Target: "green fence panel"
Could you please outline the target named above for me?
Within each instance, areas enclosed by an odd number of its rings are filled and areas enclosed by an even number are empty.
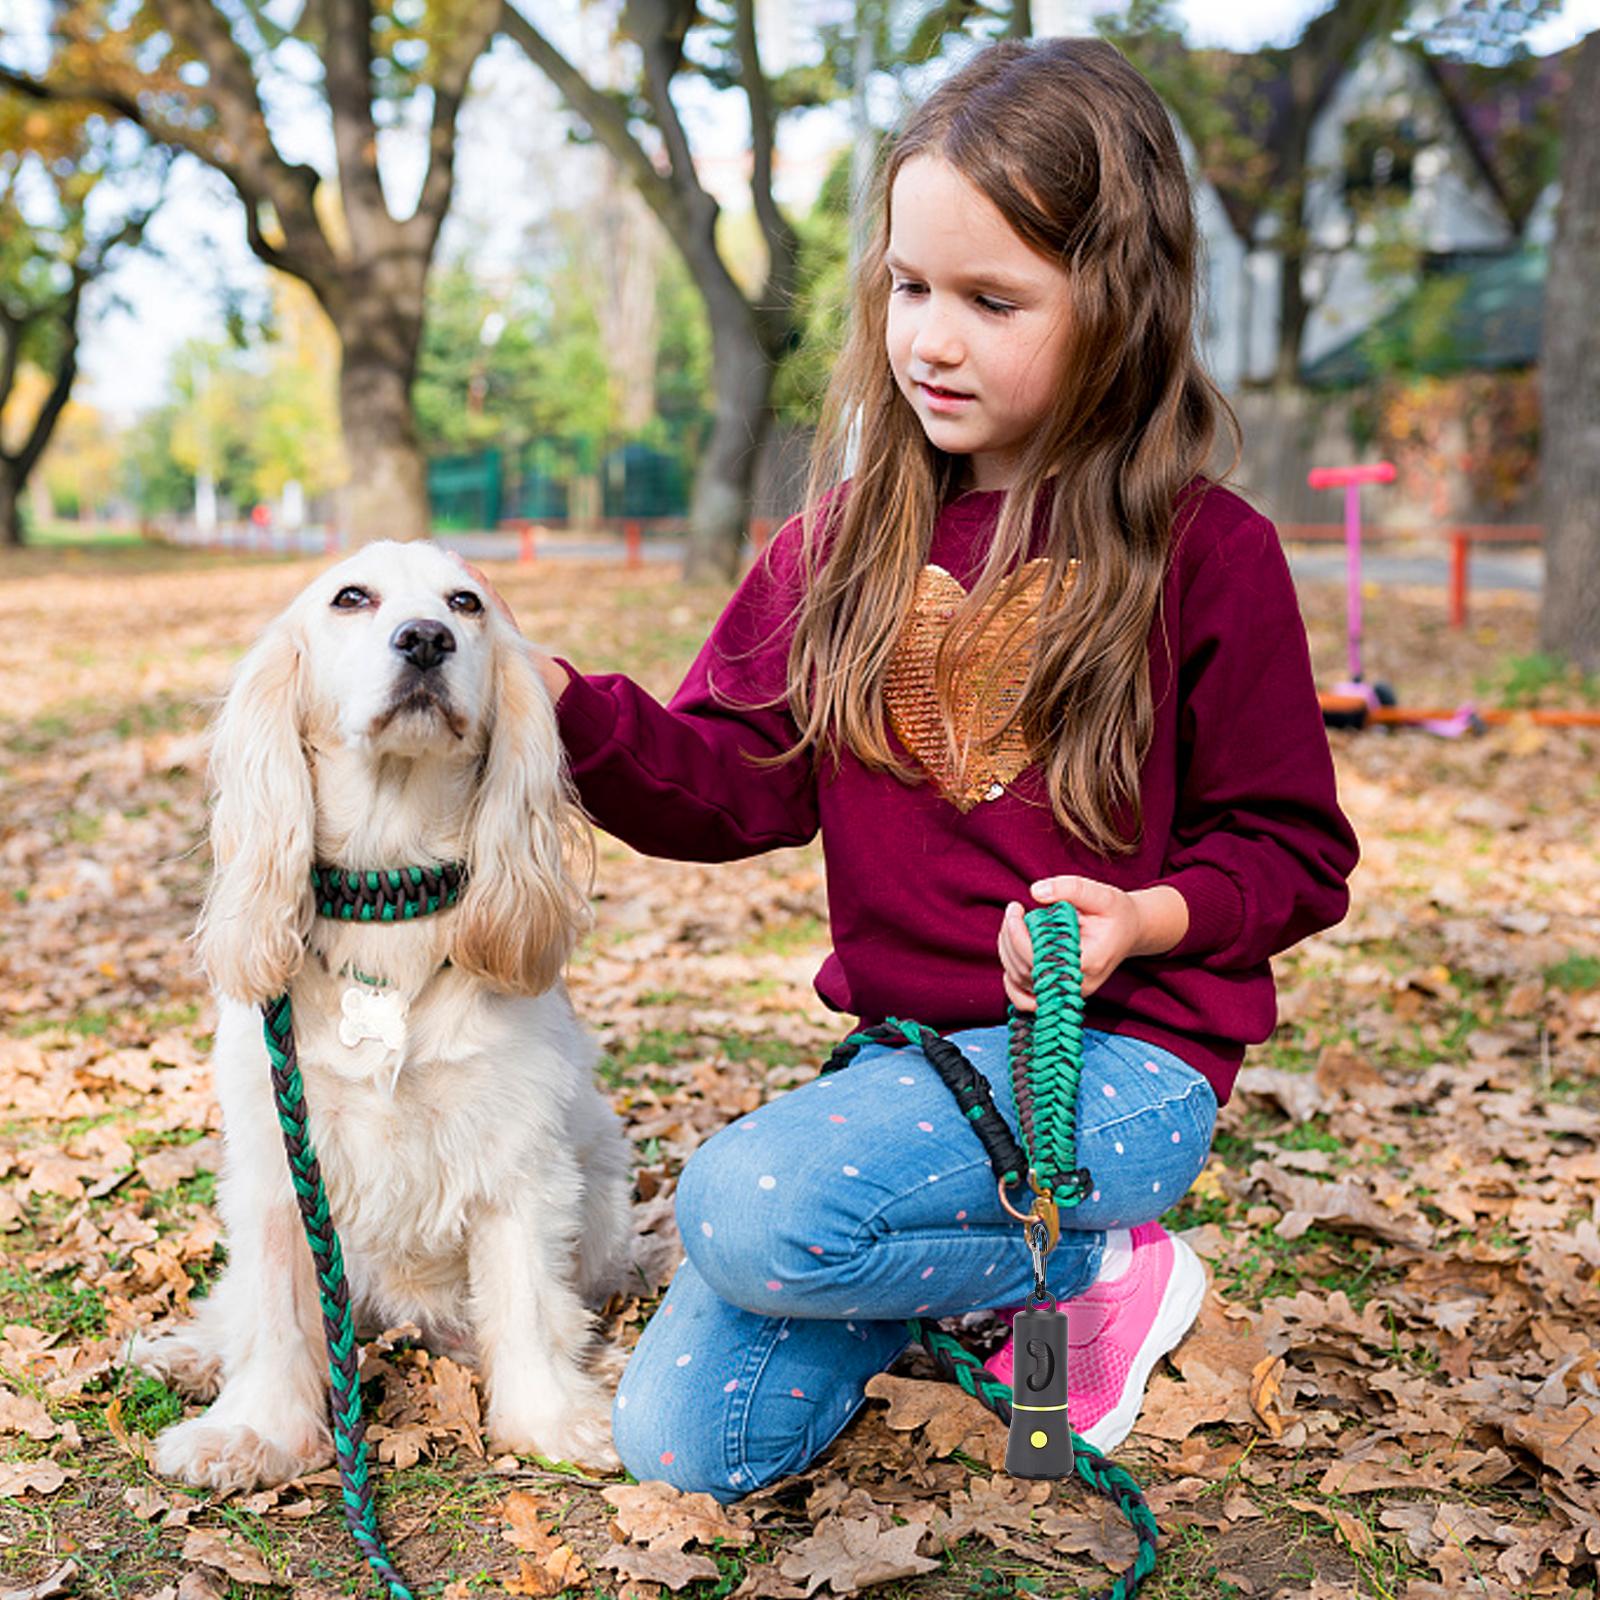
[[[439,530],[452,531],[496,528],[502,516],[502,461],[499,449],[491,449],[471,455],[435,458],[427,464],[427,487],[433,525]]]

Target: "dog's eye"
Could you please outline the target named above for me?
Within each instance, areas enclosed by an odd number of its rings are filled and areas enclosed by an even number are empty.
[[[353,610],[362,608],[371,604],[373,598],[369,590],[357,585],[349,585],[341,589],[335,596],[332,602],[333,609]]]
[[[484,610],[483,601],[472,591],[456,591],[447,598],[450,609],[466,615],[478,615]]]

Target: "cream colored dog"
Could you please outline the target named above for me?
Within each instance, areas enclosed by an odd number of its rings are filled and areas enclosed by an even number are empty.
[[[606,1392],[584,1361],[593,1323],[587,1308],[619,1283],[627,1265],[629,1154],[618,1120],[593,1083],[594,1047],[573,1014],[559,975],[588,912],[575,864],[587,865],[588,831],[567,790],[552,706],[514,631],[473,579],[435,545],[374,543],[311,583],[244,658],[216,724],[212,760],[214,874],[197,939],[220,1006],[213,1065],[226,1138],[218,1202],[228,1235],[229,1265],[192,1325],[134,1346],[133,1361],[213,1404],[159,1436],[156,1469],[192,1484],[229,1487],[285,1480],[328,1461],[325,1345],[317,1289],[272,1100],[259,1004],[289,991],[312,1133],[361,1328],[416,1322],[434,1347],[477,1361],[487,1385],[487,1430],[497,1447],[613,1467]],[[309,876],[314,862],[360,869],[466,861],[470,875],[457,907],[414,921],[371,925],[316,917]]]

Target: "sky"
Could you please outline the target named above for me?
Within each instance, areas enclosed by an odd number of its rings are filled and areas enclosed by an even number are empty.
[[[150,238],[159,255],[132,257],[100,283],[86,309],[77,398],[124,422],[164,400],[171,357],[189,338],[222,336],[223,282],[263,292],[266,275],[245,244],[242,210],[223,178],[193,162],[182,162]],[[440,250],[448,254],[470,246],[474,260],[512,262],[517,248],[548,205],[547,193],[527,175],[560,161],[565,135],[553,92],[517,49],[502,40],[477,72],[463,116],[456,167],[457,192]],[[1242,50],[1289,42],[1327,0],[1179,0],[1191,43]],[[741,149],[744,133],[709,95],[684,112],[708,188],[726,188],[731,208],[738,206],[739,159],[715,160],[716,148]],[[829,111],[787,120],[780,148],[790,184],[809,192],[843,136],[841,117]],[[1536,54],[1562,48],[1600,25],[1600,0],[1566,0],[1558,16],[1538,29],[1529,40]],[[420,140],[389,139],[381,157],[392,206],[406,207],[420,180]],[[317,159],[328,136],[314,114],[288,107],[279,143],[292,158]],[[1034,0],[1036,28],[1052,31],[1051,22],[1109,9],[1101,0]],[[39,0],[0,0],[0,27],[15,26]],[[584,43],[570,31],[584,25],[574,18],[561,42],[570,49]],[[553,9],[542,5],[528,14],[548,18]],[[808,0],[789,0],[802,17]]]

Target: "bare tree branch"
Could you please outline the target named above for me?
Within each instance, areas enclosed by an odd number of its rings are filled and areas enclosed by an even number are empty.
[[[708,218],[714,224],[716,204],[699,183],[688,138],[670,93],[671,82],[682,61],[684,32],[695,14],[693,0],[626,0],[624,11],[625,27],[640,48],[644,59],[646,95],[667,150],[671,182],[681,201],[688,202],[704,226]]]
[[[3,341],[3,347],[0,351],[0,410],[10,397],[16,378],[20,357],[20,348],[23,334],[33,318],[26,316],[16,316],[0,304],[0,337]],[[9,459],[4,456],[3,440],[0,440],[0,459]]]
[[[444,53],[435,75],[433,111],[429,139],[429,160],[414,215],[404,226],[407,242],[430,258],[449,203],[453,182],[457,119],[473,66],[499,27],[502,14],[501,0],[472,0],[459,22],[458,31],[440,48]]]
[[[775,296],[786,326],[789,306],[792,302],[799,248],[798,236],[773,199],[774,118],[769,88],[759,62],[753,0],[736,0],[736,38],[741,67],[741,79],[749,106],[753,163],[751,186],[753,204],[768,252],[769,264],[762,309],[771,305]]]
[[[595,137],[624,169],[654,213],[667,223],[677,202],[672,189],[628,127],[627,119],[616,100],[594,87],[541,32],[508,1],[502,5],[499,26],[552,81],[570,108],[586,123]]]
[[[77,354],[79,339],[77,324],[82,285],[75,283],[64,298],[59,314],[62,320],[64,345],[57,363],[51,389],[35,418],[27,438],[19,450],[9,458],[15,481],[23,484],[31,474],[50,439],[60,415],[68,400],[77,374]]]
[[[133,97],[113,85],[102,83],[55,83],[36,79],[0,64],[0,84],[46,104],[95,106],[138,126],[156,143],[194,155],[227,178],[244,205],[250,242],[263,261],[305,281],[315,289],[336,267],[337,261],[320,228],[292,244],[270,244],[260,232],[259,208],[269,202],[281,220],[281,208],[265,194],[244,165],[228,156],[224,144],[153,113]],[[285,164],[274,154],[291,186],[299,186],[304,195],[303,209],[310,211],[310,198],[321,178],[312,167]]]
[[[321,0],[324,34],[323,56],[326,92],[332,115],[341,200],[354,252],[362,257],[381,247],[393,233],[393,224],[384,199],[379,174],[376,125],[372,109],[371,0]]]
[[[315,213],[313,200],[317,179],[313,169],[292,166],[282,158],[271,138],[261,106],[252,63],[229,29],[224,15],[206,0],[154,0],[155,8],[173,34],[195,52],[208,71],[209,85],[199,94],[214,111],[223,145],[222,156],[234,170],[226,172],[248,207],[264,200],[271,204],[291,252],[316,269],[333,270],[336,260]]]

